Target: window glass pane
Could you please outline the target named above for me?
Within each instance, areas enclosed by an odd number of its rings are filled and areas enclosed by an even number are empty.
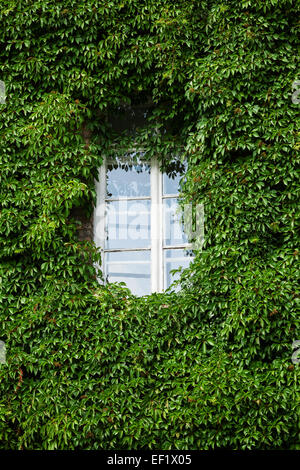
[[[151,200],[123,200],[121,201],[115,201],[107,202],[106,208],[107,212],[106,217],[106,244],[105,248],[121,248],[125,249],[132,248],[146,248],[150,247],[151,239],[150,225],[151,217],[150,210]]]
[[[177,198],[169,198],[163,200],[163,204],[164,236],[164,246],[175,245],[181,245],[188,242],[187,236],[184,234],[183,227],[181,212],[178,202]]]
[[[181,273],[171,274],[170,271],[181,267],[184,269],[188,267],[193,258],[192,250],[175,249],[164,250],[164,288],[166,289],[170,286],[172,282],[179,279]],[[175,291],[179,291],[179,287],[176,287]]]
[[[186,162],[183,163],[179,160],[174,160],[170,163],[164,167],[163,172],[164,170],[163,177],[163,195],[173,195],[178,194],[179,190],[179,184],[182,177],[186,171]]]
[[[120,157],[116,156],[113,160],[109,160],[106,173],[107,175],[107,198],[132,197],[150,197],[150,164],[142,160],[142,153],[133,152],[133,153]]]
[[[136,295],[145,295],[151,293],[151,280],[150,251],[133,251],[129,252],[107,252],[105,255],[106,274],[108,282],[125,282],[128,288]]]

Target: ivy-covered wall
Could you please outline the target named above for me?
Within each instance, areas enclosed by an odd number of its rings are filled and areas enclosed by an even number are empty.
[[[0,7],[0,80],[5,81],[7,96],[5,104],[0,104],[0,339],[6,342],[7,362],[0,365],[0,449],[212,449],[299,449],[299,365],[291,363],[292,342],[300,338],[297,308],[298,268],[297,228],[299,184],[296,171],[299,161],[299,104],[291,102],[292,86],[299,77],[299,3],[295,0],[230,0],[226,1],[166,0],[2,0]],[[91,216],[95,199],[94,181],[104,154],[109,152],[113,137],[106,118],[121,105],[143,103],[150,99],[155,105],[151,125],[170,129],[165,135],[141,129],[136,138],[150,156],[155,153],[165,160],[179,147],[190,164],[182,200],[205,204],[205,244],[189,270],[183,273],[181,294],[165,293],[138,299],[118,285],[99,286],[92,261],[100,261],[96,247],[80,234],[79,222]]]

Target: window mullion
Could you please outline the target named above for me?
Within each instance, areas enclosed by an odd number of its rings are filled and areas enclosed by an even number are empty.
[[[153,157],[151,163],[151,239],[151,288],[152,292],[162,292],[163,290],[162,256],[162,211],[161,205],[162,199],[162,187],[161,174],[158,163],[157,158]]]
[[[163,229],[164,225],[163,216],[163,203],[162,199],[163,191],[163,177],[159,167],[158,161],[156,161],[157,166],[158,178],[158,186],[159,204],[157,214],[158,219],[159,235],[159,246],[158,261],[159,283],[159,292],[164,292],[164,276],[163,253]]]
[[[97,201],[96,207],[94,211],[93,229],[94,231],[94,241],[97,247],[101,247],[101,256],[102,270],[104,270],[104,260],[105,238],[106,240],[105,232],[105,228],[106,196],[106,159],[104,156],[104,160],[102,164],[99,169],[98,177],[98,181],[95,182],[96,187]],[[98,270],[101,267],[97,265]]]

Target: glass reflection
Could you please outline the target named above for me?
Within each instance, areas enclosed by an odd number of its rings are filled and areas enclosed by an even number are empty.
[[[148,248],[150,244],[151,231],[150,230],[151,217],[150,208],[151,204],[150,200],[122,200],[118,201],[109,201],[106,207],[107,211],[106,222],[106,248],[113,249],[144,248]]]
[[[182,212],[178,202],[177,198],[169,198],[163,200],[164,228],[164,246],[175,245],[181,245],[188,242],[187,237],[183,229],[184,229],[182,219]]]
[[[180,272],[173,274],[169,271],[182,267],[184,269],[188,267],[194,256],[192,250],[176,249],[172,249],[168,250],[164,250],[164,286],[166,290],[174,281],[178,280],[180,276]],[[175,291],[177,292],[179,290],[179,286],[176,286]]]
[[[164,171],[163,178],[163,195],[175,195],[179,193],[180,186],[180,182],[187,169],[187,165],[186,162],[182,162],[178,159],[171,160],[171,162],[164,166],[163,171]]]
[[[150,197],[150,163],[142,160],[143,153],[133,153],[121,156],[109,161],[107,167],[107,198],[134,197]]]
[[[151,284],[150,279],[151,275],[150,256],[150,251],[131,251],[129,252],[107,252],[105,255],[106,275],[109,282],[125,282],[127,286],[133,294],[141,296],[142,295],[146,295],[151,293]]]

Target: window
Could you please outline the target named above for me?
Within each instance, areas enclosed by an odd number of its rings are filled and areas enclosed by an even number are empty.
[[[100,169],[99,180],[97,184],[97,204],[94,221],[95,243],[102,248],[102,265],[105,280],[109,282],[125,282],[132,292],[137,295],[144,295],[165,290],[179,275],[175,275],[170,272],[180,266],[184,268],[188,266],[193,256],[189,243],[184,233],[181,218],[178,212],[178,202],[179,182],[185,171],[185,165],[175,160],[170,163],[165,173],[161,173],[158,161],[154,157],[150,163],[143,159],[143,152],[132,151],[131,153],[106,160]]]

